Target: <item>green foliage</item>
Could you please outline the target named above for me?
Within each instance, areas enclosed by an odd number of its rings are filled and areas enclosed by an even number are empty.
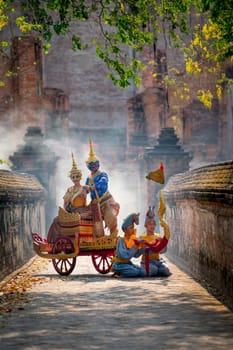
[[[208,11],[210,15],[210,20],[217,25],[221,33],[221,35],[217,41],[215,42],[215,46],[221,48],[225,47],[222,53],[221,58],[223,60],[232,56],[233,54],[233,18],[232,14],[233,4],[232,0],[203,0],[202,3],[204,12]]]
[[[43,42],[45,53],[49,53],[50,42],[54,35],[60,35],[65,36],[71,40],[71,47],[75,50],[85,49],[89,43],[95,44],[97,56],[105,62],[109,70],[109,76],[115,84],[121,87],[126,87],[134,81],[137,86],[140,82],[139,72],[145,67],[128,51],[129,46],[135,53],[140,53],[146,45],[154,45],[158,39],[158,35],[166,29],[174,46],[178,47],[182,44],[184,36],[193,32],[188,21],[190,12],[194,9],[218,27],[218,36],[211,38],[211,47],[219,53],[213,56],[213,60],[222,61],[233,56],[233,46],[232,42],[233,32],[232,0],[145,0],[35,0],[22,0],[21,4],[23,15],[17,18],[16,22],[23,35],[34,33],[40,36]],[[1,0],[0,5],[0,31],[7,25],[11,14],[19,1],[9,0]],[[89,20],[95,21],[99,28],[99,32],[93,32],[93,37],[88,44],[83,39],[78,31],[80,22]],[[0,52],[4,50],[4,41],[0,45]]]

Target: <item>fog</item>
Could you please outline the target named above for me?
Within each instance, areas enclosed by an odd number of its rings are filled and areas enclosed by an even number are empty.
[[[137,196],[137,190],[131,190],[133,183],[127,175],[127,169],[124,169],[123,164],[112,164],[111,159],[106,159],[106,154],[101,153],[101,145],[95,143],[95,136],[91,135],[94,151],[100,162],[100,171],[104,171],[108,174],[109,182],[109,191],[117,202],[120,204],[120,211],[118,217],[118,225],[119,229],[124,218],[131,213],[140,211],[140,200]],[[63,206],[63,197],[68,187],[74,185],[69,177],[69,172],[72,167],[72,160],[71,153],[73,152],[78,168],[83,172],[81,183],[83,186],[90,172],[85,164],[89,154],[89,142],[87,138],[87,143],[82,143],[76,140],[75,142],[64,138],[62,142],[51,140],[46,141],[47,146],[60,157],[57,163],[56,180],[56,184],[54,184],[56,188],[57,206]],[[88,202],[90,202],[90,195],[88,195]]]
[[[120,203],[120,211],[118,217],[118,228],[121,232],[121,225],[124,218],[132,212],[140,212],[143,203],[139,197],[138,184],[138,180],[135,176],[135,171],[122,162],[121,164],[115,161],[108,155],[108,151],[111,150],[111,143],[106,150],[106,145],[102,145],[100,140],[97,144],[95,134],[90,135],[92,140],[94,152],[100,161],[100,170],[107,172],[109,179],[109,191],[113,196],[116,202]],[[83,176],[81,182],[84,186],[87,177],[90,173],[86,165],[86,161],[89,154],[89,139],[84,143],[79,140],[68,138],[55,137],[52,139],[42,139],[42,143],[49,147],[50,151],[54,152],[58,157],[54,187],[54,191],[56,194],[56,201],[57,211],[59,206],[63,206],[63,197],[68,187],[74,185],[69,177],[69,173],[72,167],[72,161],[71,154],[73,151],[78,168],[82,171]],[[9,161],[9,157],[19,150],[19,148],[25,145],[24,135],[26,134],[27,126],[17,129],[12,128],[9,130],[0,125],[0,159]],[[145,208],[140,215],[140,224],[144,223]],[[5,164],[0,164],[0,169],[11,170],[11,167]],[[90,202],[90,195],[88,195],[88,202]],[[22,172],[28,172],[25,168]],[[115,150],[116,145],[112,145]]]
[[[9,156],[11,156],[16,150],[18,146],[24,142],[23,140],[24,134],[25,136],[26,127],[12,129],[6,128],[0,125],[0,159],[9,162]],[[0,169],[9,170],[11,170],[10,169],[9,165],[5,164],[0,164]]]

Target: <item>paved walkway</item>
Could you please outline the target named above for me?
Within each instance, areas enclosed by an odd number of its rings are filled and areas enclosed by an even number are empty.
[[[115,279],[109,275],[101,275],[97,273],[92,265],[90,257],[78,257],[75,271],[69,277],[62,277],[56,273],[50,261],[46,264],[42,264],[41,271],[36,275],[44,278],[43,282],[34,284],[29,291],[29,302],[20,310],[15,310],[8,316],[0,330],[0,350],[7,350],[77,350],[127,350],[131,349],[138,350],[156,349],[177,350],[208,350],[233,349],[233,314],[190,277],[170,262],[169,266],[173,274],[167,278],[124,279]]]

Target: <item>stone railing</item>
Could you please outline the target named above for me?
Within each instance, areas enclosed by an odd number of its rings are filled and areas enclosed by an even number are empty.
[[[0,170],[0,249],[0,280],[2,280],[9,274],[19,268],[35,255],[33,248],[31,233],[33,231],[43,234],[45,231],[45,205],[44,207],[45,190],[35,177],[27,174],[18,173],[4,170]]]
[[[201,278],[214,287],[218,291],[223,294],[233,297],[233,161],[212,164],[180,174],[171,177],[164,189],[164,195],[167,206],[166,219],[170,225],[171,233],[171,238],[169,243],[168,254],[176,260],[182,263],[184,267],[188,268],[197,278]]]

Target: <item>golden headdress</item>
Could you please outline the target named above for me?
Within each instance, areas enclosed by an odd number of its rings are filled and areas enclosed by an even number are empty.
[[[80,177],[81,180],[82,176],[82,173],[80,169],[78,169],[77,164],[75,160],[73,152],[71,153],[72,159],[72,170],[71,168],[69,175],[71,179],[73,175],[76,175]]]
[[[91,139],[89,137],[89,145],[90,149],[89,152],[89,156],[87,160],[86,161],[87,166],[89,163],[99,161],[98,157],[96,156],[94,151],[93,148]]]
[[[155,220],[155,207],[153,206],[152,208],[150,205],[146,214],[145,221],[145,225],[147,221],[150,220]]]

